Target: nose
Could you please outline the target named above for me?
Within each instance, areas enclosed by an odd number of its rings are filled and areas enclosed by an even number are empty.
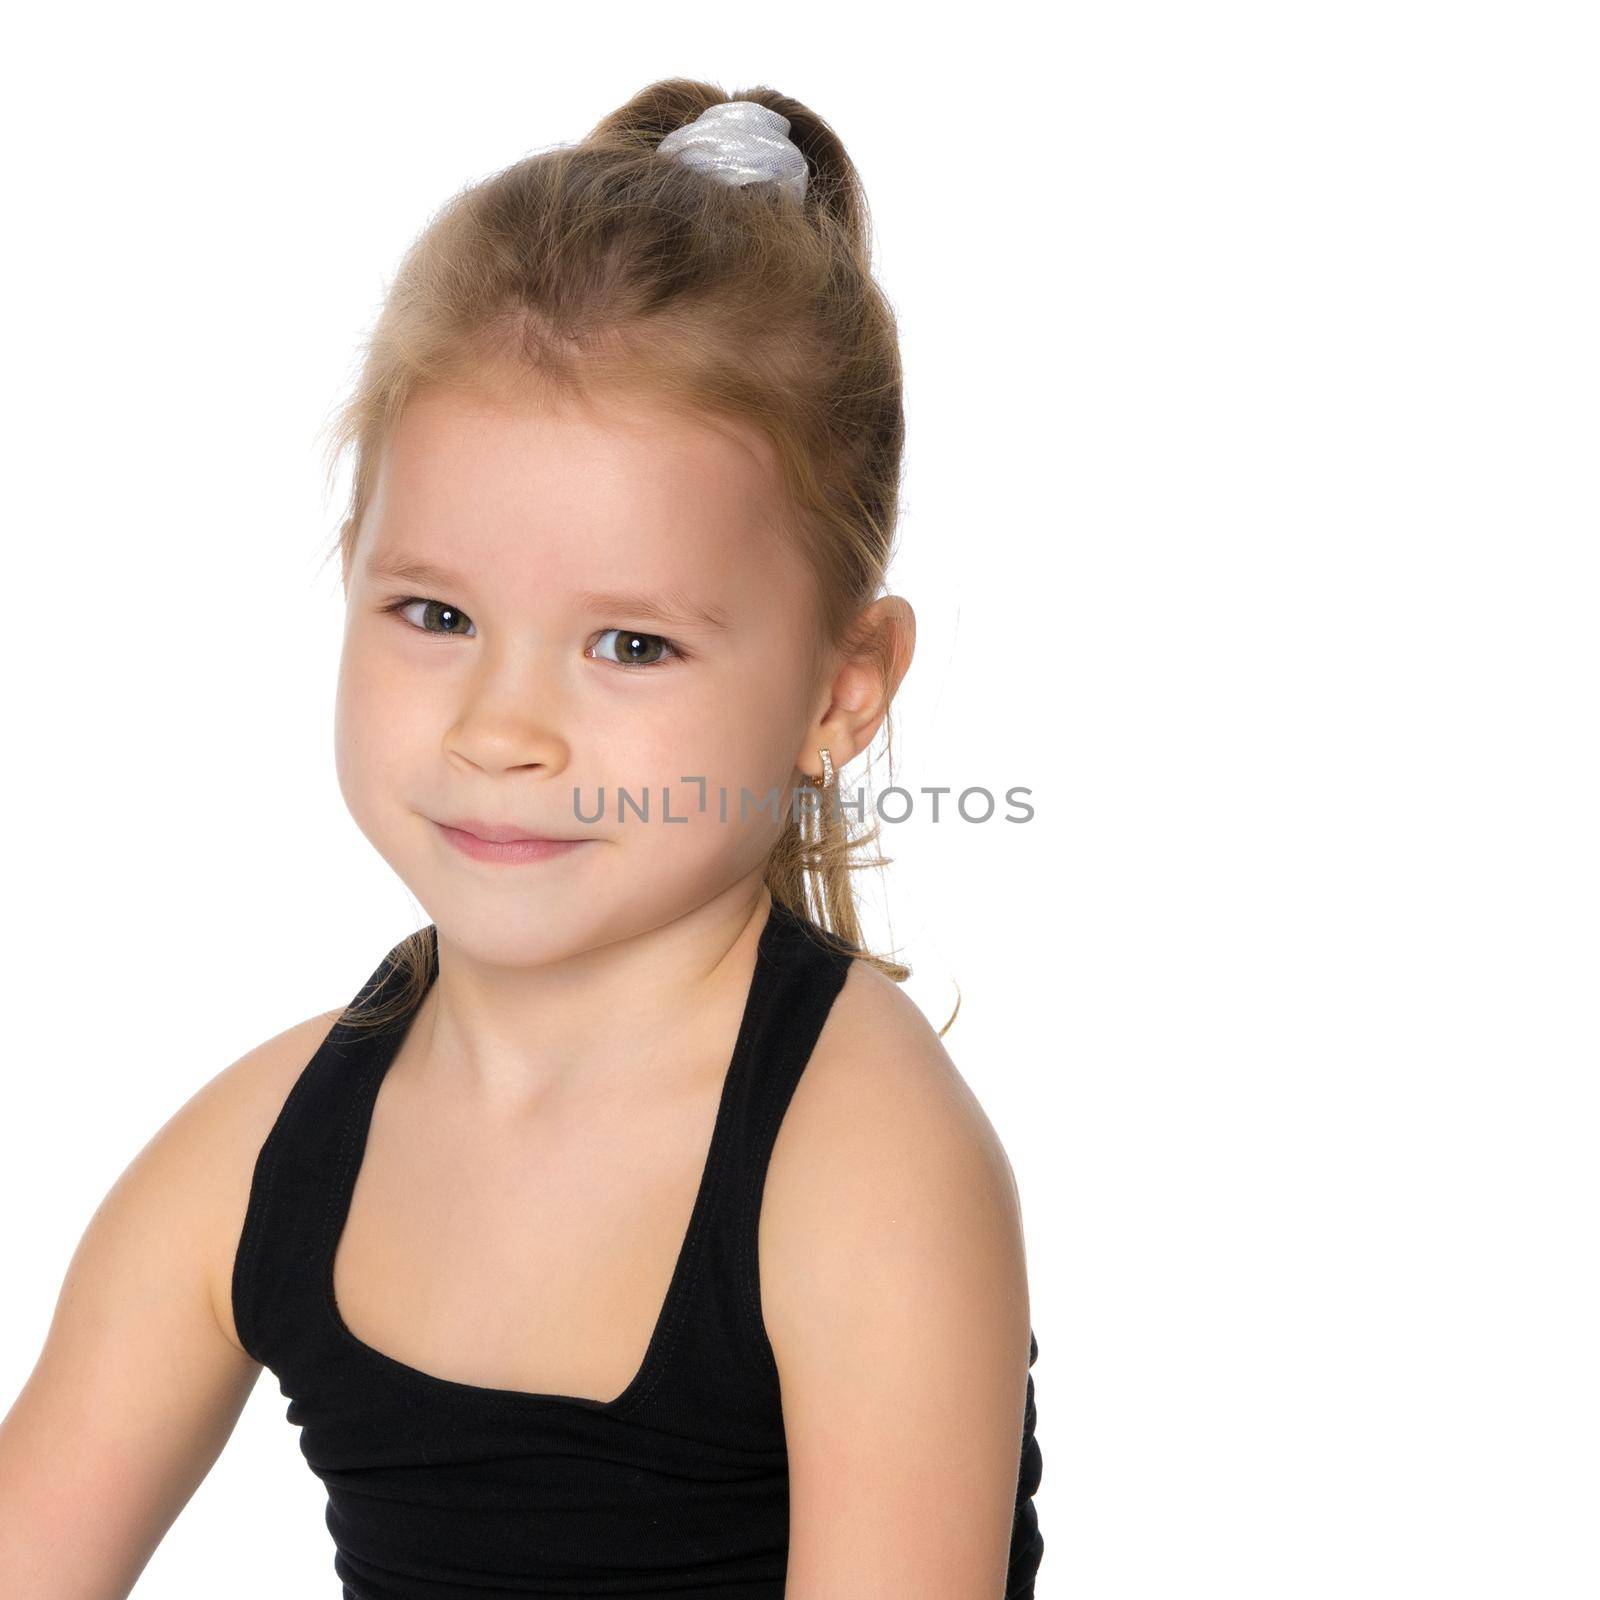
[[[467,685],[464,698],[445,739],[447,753],[489,772],[536,768],[553,777],[566,769],[571,757],[570,745],[562,730],[566,724],[562,701],[552,673],[538,668],[530,656],[517,661],[490,658],[487,652],[481,668]]]

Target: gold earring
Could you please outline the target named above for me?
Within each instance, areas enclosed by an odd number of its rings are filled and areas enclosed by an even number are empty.
[[[824,771],[820,778],[813,778],[809,781],[819,790],[826,790],[834,779],[834,767],[829,751],[826,747],[821,747],[819,753]]]

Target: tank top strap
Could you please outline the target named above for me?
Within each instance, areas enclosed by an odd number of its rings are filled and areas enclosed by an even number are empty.
[[[757,953],[746,1012],[728,1073],[705,1176],[704,1214],[693,1226],[685,1259],[685,1296],[675,1309],[668,1347],[638,1408],[681,1430],[699,1425],[707,1432],[783,1448],[778,1371],[761,1315],[757,1227],[765,1180],[782,1120],[857,953],[806,915],[773,900]]]
[[[246,1215],[235,1256],[232,1283],[233,1310],[240,1343],[253,1359],[287,1376],[295,1372],[329,1334],[323,1273],[330,1274],[332,1231],[338,1224],[338,1186],[347,1168],[351,1142],[359,1130],[361,1104],[398,1049],[415,1006],[401,1008],[386,1022],[352,1023],[352,1012],[381,1014],[397,1005],[405,991],[406,973],[399,960],[404,941],[389,951],[327,1034],[291,1088],[257,1156]],[[427,959],[430,975],[437,972],[435,930],[428,928]]]
[[[759,1296],[757,1226],[767,1171],[781,1123],[856,954],[814,922],[774,901],[772,914],[782,923],[771,956],[780,969],[775,980],[764,988],[765,1012],[755,1020],[759,1035],[750,1059],[752,1069],[737,1086],[727,1164],[728,1202],[719,1213],[721,1226],[713,1229],[713,1248],[730,1277],[737,1275],[762,1365],[774,1384],[778,1376],[762,1320]]]

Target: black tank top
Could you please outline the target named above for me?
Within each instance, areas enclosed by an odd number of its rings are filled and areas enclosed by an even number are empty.
[[[760,1315],[756,1232],[765,1173],[780,1123],[853,957],[814,922],[774,901],[759,938],[755,966],[687,1233],[640,1370],[612,1401],[481,1387],[429,1375],[371,1349],[344,1326],[333,1297],[333,1259],[353,1193],[379,1086],[416,1010],[376,1030],[336,1023],[295,1082],[259,1152],[231,1279],[239,1342],[278,1379],[306,1461],[327,1488],[326,1519],[345,1600],[510,1600],[514,1597],[673,1596],[680,1600],[776,1600],[784,1593],[788,1536],[788,1474],[778,1374]],[[1043,1545],[1032,1500],[1042,1473],[1030,1370],[1006,1600],[1031,1600]],[[352,1004],[384,1004],[397,993],[401,975],[392,950]],[[437,974],[437,930],[430,928],[430,983]],[[1030,1329],[1030,1369],[1038,1350]]]

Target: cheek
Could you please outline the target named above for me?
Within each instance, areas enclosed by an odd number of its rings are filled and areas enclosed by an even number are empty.
[[[647,715],[627,718],[626,729],[620,726],[599,733],[613,771],[610,781],[698,797],[701,781],[706,785],[708,804],[714,804],[717,785],[726,786],[735,805],[739,786],[782,781],[790,756],[780,755],[793,737],[773,714],[773,702],[749,676],[730,675],[690,696],[662,697]]]
[[[405,698],[392,693],[385,668],[375,652],[362,648],[359,641],[347,638],[337,680],[334,727],[336,771],[340,788],[349,808],[359,819],[363,805],[395,770],[406,743]]]
[[[719,828],[744,826],[759,835],[770,831],[774,804],[786,806],[801,725],[780,711],[785,687],[749,673],[725,684],[698,713],[669,754],[663,753],[665,784],[672,790],[674,814],[716,820]]]

